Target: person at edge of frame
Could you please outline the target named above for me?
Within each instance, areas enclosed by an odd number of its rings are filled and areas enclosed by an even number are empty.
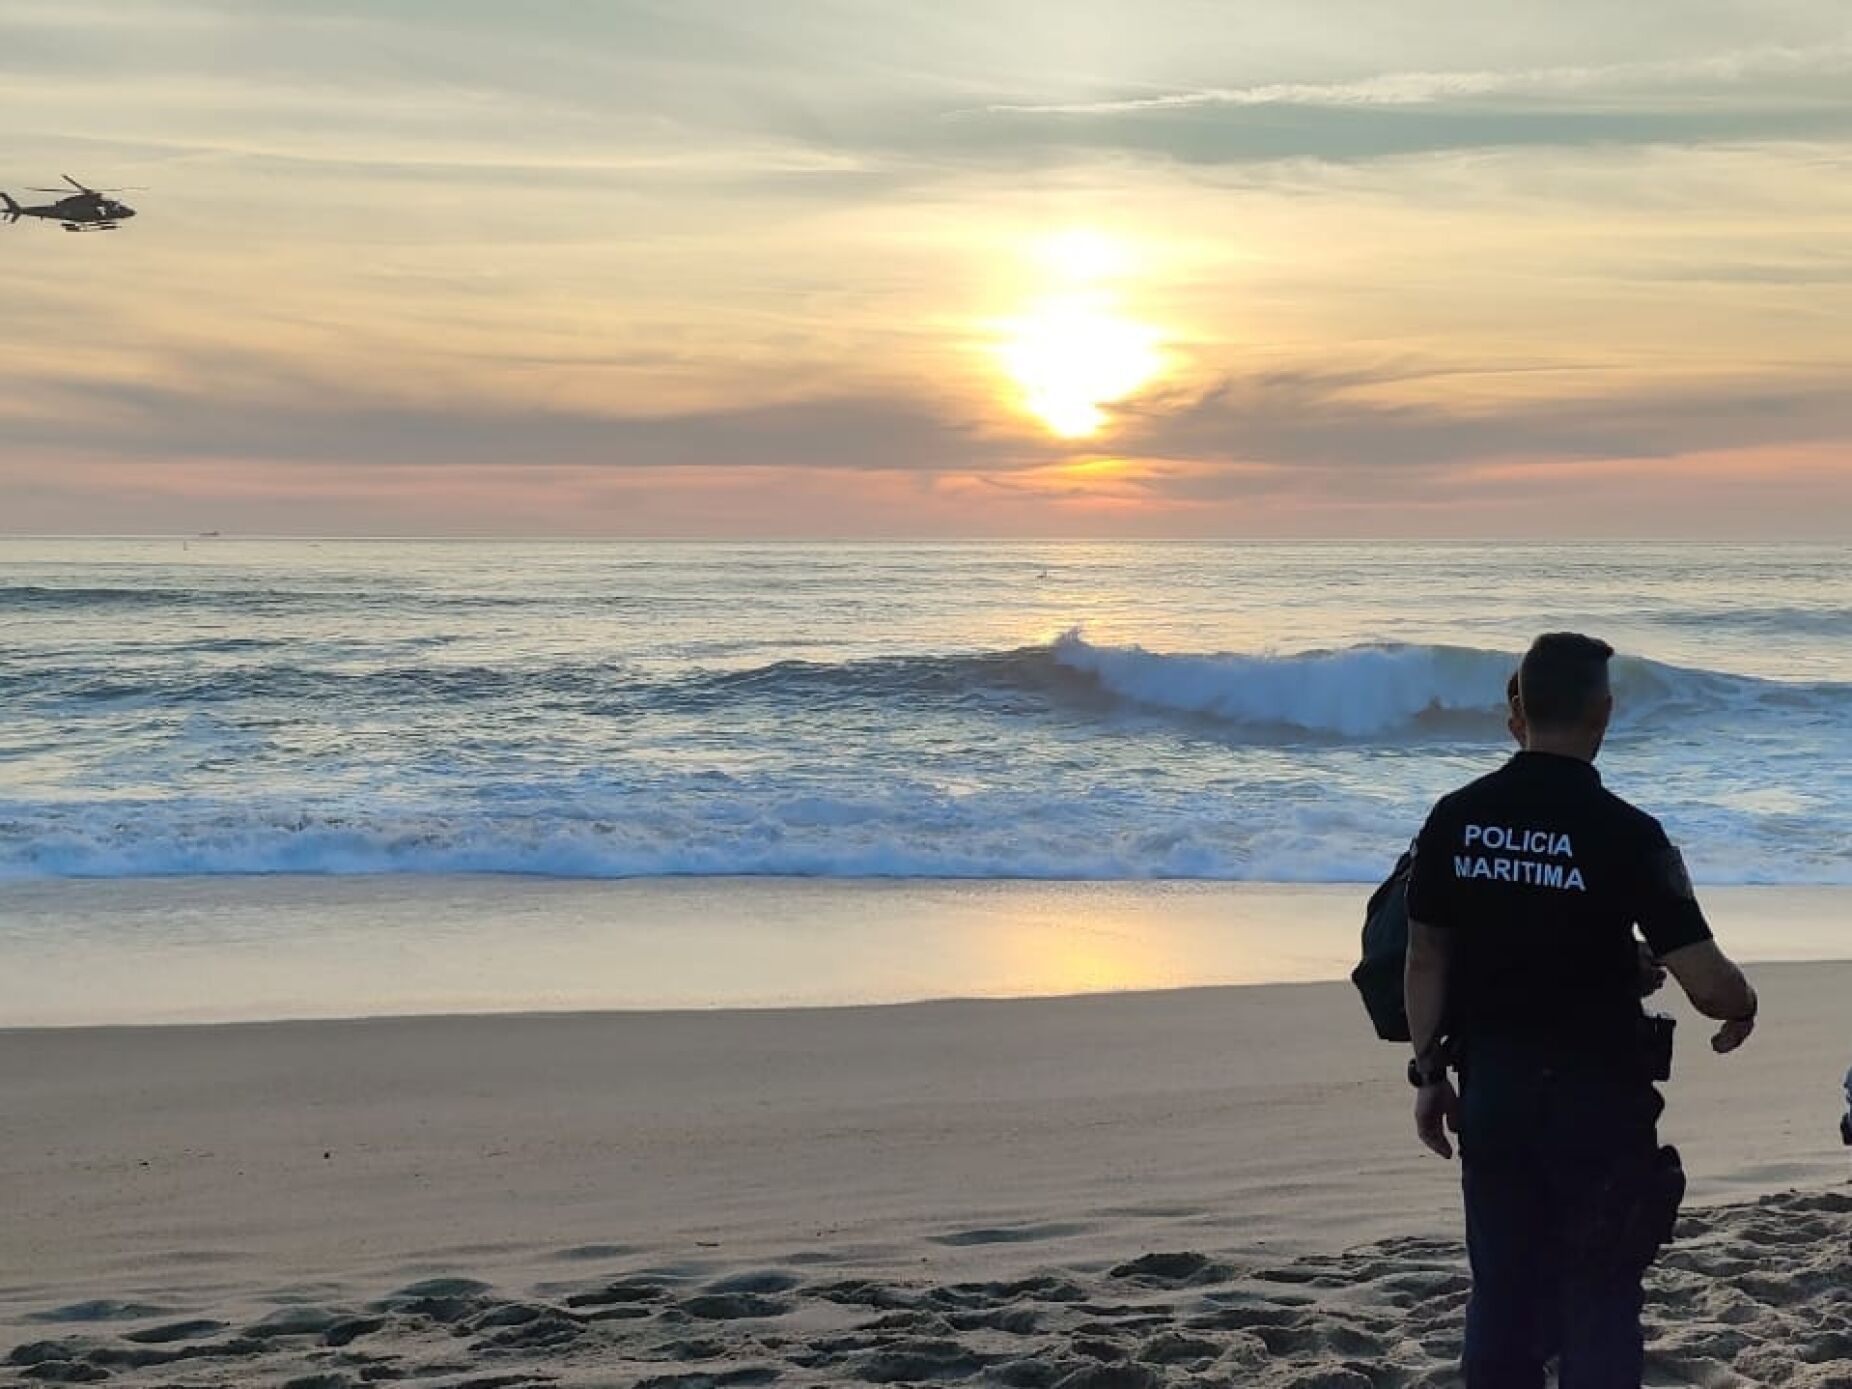
[[[1655,1126],[1664,1104],[1653,1084],[1669,1065],[1669,1038],[1642,1013],[1634,925],[1701,1013],[1722,1023],[1711,1044],[1720,1055],[1737,1049],[1755,1028],[1756,993],[1713,939],[1683,863],[1658,822],[1605,789],[1594,766],[1612,714],[1609,644],[1575,633],[1537,637],[1518,668],[1524,747],[1500,769],[1439,800],[1418,837],[1410,882],[1406,998],[1415,1055],[1409,1067],[1420,1139],[1440,1157],[1452,1157],[1449,1128],[1460,1137],[1471,1284],[1463,1358],[1467,1389],[1542,1389],[1547,1346],[1559,1346],[1558,1389],[1639,1389],[1643,1374],[1642,1279],[1669,1227],[1682,1181],[1673,1149],[1659,1149]],[[1462,1090],[1456,1094],[1438,1046],[1443,1017],[1453,1030]],[[1647,1200],[1674,1181],[1669,1203]]]
[[[1847,1108],[1840,1121],[1840,1133],[1842,1142],[1848,1146],[1852,1146],[1852,1068],[1849,1068],[1845,1080],[1845,1098]]]

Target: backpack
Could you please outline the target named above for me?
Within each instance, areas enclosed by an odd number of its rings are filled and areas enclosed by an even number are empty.
[[[1411,1038],[1404,997],[1404,976],[1408,934],[1407,891],[1414,857],[1412,846],[1399,857],[1389,877],[1374,890],[1366,903],[1362,940],[1362,959],[1351,975],[1378,1036],[1385,1041],[1408,1042]]]

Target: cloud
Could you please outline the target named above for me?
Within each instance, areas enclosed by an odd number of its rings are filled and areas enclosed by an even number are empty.
[[[472,399],[399,402],[331,389],[319,395],[300,389],[260,396],[124,381],[65,378],[23,383],[30,409],[17,405],[0,430],[0,456],[127,456],[156,467],[167,460],[221,459],[258,465],[273,461],[439,468],[571,466],[626,470],[661,468],[719,469],[732,467],[927,472],[974,466],[1011,466],[1014,460],[1047,457],[1053,445],[1003,438],[928,402],[895,397],[835,396],[648,416],[610,414],[567,407],[525,406]]]
[[[1112,433],[1086,445],[1002,432],[935,402],[901,395],[838,395],[654,415],[626,415],[469,399],[396,401],[259,374],[227,380],[222,391],[135,382],[49,377],[23,383],[0,437],[0,456],[124,456],[146,461],[207,460],[438,469],[572,467],[620,473],[647,470],[793,469],[979,476],[1046,495],[1049,479],[1072,480],[1077,495],[1098,493],[1100,479],[1196,500],[1245,493],[1298,473],[1445,477],[1500,464],[1669,459],[1706,452],[1852,441],[1852,400],[1836,378],[1643,383],[1617,378],[1610,390],[1589,390],[1590,369],[1567,372],[1577,387],[1549,389],[1550,372],[1493,373],[1532,380],[1522,396],[1486,401],[1460,397],[1455,370],[1404,363],[1344,370],[1268,372],[1224,379],[1208,390],[1152,393],[1113,410]],[[1069,460],[1098,454],[1146,464],[1093,477]]]
[[[771,24],[729,4],[496,7],[467,4],[394,8],[341,3],[183,4],[165,1],[109,7],[110,23],[89,7],[19,6],[0,26],[0,67],[14,96],[0,103],[16,144],[79,138],[151,158],[275,159],[345,171],[508,179],[669,179],[844,196],[942,183],[973,171],[1055,167],[1101,154],[1202,165],[1309,159],[1349,161],[1476,148],[1725,142],[1852,137],[1852,44],[1827,7],[1762,26],[1787,41],[1614,60],[1599,26],[1568,48],[1579,60],[1540,66],[1393,67],[1330,74],[1396,53],[1391,44],[1306,45],[1329,56],[1282,59],[1256,44],[1239,65],[1267,76],[1223,86],[1164,81],[1168,72],[1202,65],[1164,47],[1165,19],[1198,24],[1175,2],[1116,38],[1125,60],[1072,71],[1009,43],[1055,45],[1067,29],[1112,26],[1112,5],[1036,6],[1011,27],[971,6],[967,26],[926,22],[903,5],[797,6]],[[1481,55],[1456,27],[1431,50]],[[1211,53],[1227,36],[1211,25],[1201,36]]]
[[[1336,80],[1285,80],[1238,86],[1187,87],[1059,100],[1006,100],[953,112],[941,123],[948,147],[967,155],[1056,157],[1064,150],[1114,151],[1197,164],[1303,159],[1361,160],[1439,151],[1497,147],[1685,144],[1845,137],[1852,132],[1852,43],[1842,31],[1811,43],[1763,46],[1673,57],[1528,68],[1390,70]]]
[[[1407,370],[1284,372],[1228,380],[1190,400],[1146,400],[1120,416],[1116,446],[1134,456],[1175,460],[1337,469],[1352,473],[1455,473],[1495,463],[1653,460],[1721,450],[1852,441],[1852,399],[1838,379],[1733,380],[1669,384],[1616,382],[1611,393],[1571,392],[1477,406],[1447,403],[1444,388],[1410,398],[1407,384],[1422,377]],[[1193,471],[1179,487],[1200,496],[1216,495],[1217,474]]]
[[[1733,88],[1749,88],[1749,95],[1766,97],[1772,93],[1752,87],[1760,80],[1777,79],[1785,85],[1797,77],[1836,80],[1852,74],[1852,42],[1833,42],[1814,47],[1773,46],[1697,57],[1532,69],[1393,72],[1340,82],[1280,82],[1236,88],[1209,88],[1103,100],[1020,104],[996,103],[982,109],[991,114],[1101,115],[1209,106],[1393,106],[1430,104],[1496,96],[1567,99],[1598,97],[1606,100],[1666,90],[1714,94]]]

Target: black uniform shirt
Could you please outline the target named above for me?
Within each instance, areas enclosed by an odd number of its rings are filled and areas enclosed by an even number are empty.
[[[1408,895],[1410,920],[1451,933],[1453,944],[1448,992],[1450,1028],[1463,1037],[1519,1037],[1567,1050],[1606,1049],[1631,1036],[1640,1014],[1635,924],[1656,956],[1712,937],[1678,853],[1656,820],[1605,789],[1593,764],[1556,754],[1521,752],[1498,770],[1441,799],[1418,836]]]

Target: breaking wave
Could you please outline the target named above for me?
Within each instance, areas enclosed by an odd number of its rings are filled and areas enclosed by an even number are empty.
[[[1053,706],[1108,714],[1116,710],[1183,716],[1251,729],[1359,740],[1424,733],[1503,736],[1506,684],[1518,660],[1516,653],[1440,645],[1365,645],[1293,654],[1167,654],[1133,646],[1097,646],[1072,630],[1048,645],[972,655],[914,656],[845,663],[786,662],[681,681],[671,695],[705,707],[741,699],[981,701],[1003,695],[1042,694]],[[1645,726],[1664,719],[1802,711],[1852,713],[1852,687],[1830,684],[1794,684],[1619,657],[1614,668],[1619,727]]]
[[[540,667],[411,660],[353,668],[305,663],[279,640],[194,644],[190,649],[256,656],[218,670],[183,661],[154,668],[103,666],[18,668],[0,675],[0,693],[78,711],[118,703],[198,709],[262,699],[400,709],[541,701],[550,707],[614,714],[641,710],[700,716],[775,707],[819,715],[848,706],[899,715],[926,707],[991,716],[1091,718],[1143,715],[1239,729],[1247,741],[1475,739],[1503,737],[1506,683],[1518,656],[1469,646],[1373,644],[1291,654],[1168,654],[1134,646],[1095,645],[1073,630],[1050,643],[995,652],[901,656],[838,662],[783,661],[754,667],[654,677],[618,662],[564,661]],[[1783,682],[1620,657],[1614,664],[1618,730],[1657,728],[1671,722],[1852,715],[1852,685]]]
[[[1248,724],[1280,726],[1362,739],[1467,715],[1503,724],[1507,683],[1519,660],[1515,653],[1439,645],[1368,645],[1282,656],[1231,654],[1192,656],[1161,655],[1135,647],[1095,647],[1071,632],[1050,648],[1056,661],[1094,676],[1104,688],[1132,703]],[[1852,687],[1830,684],[1794,684],[1620,657],[1612,668],[1620,727],[1647,725],[1666,718],[1798,710],[1852,712]]]

